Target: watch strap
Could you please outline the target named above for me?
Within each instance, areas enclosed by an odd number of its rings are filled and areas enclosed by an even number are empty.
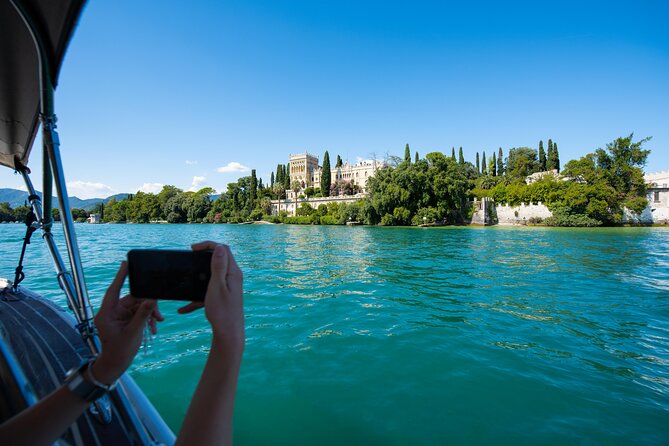
[[[69,371],[66,377],[65,383],[70,391],[87,402],[94,402],[105,394],[109,390],[108,386],[101,386],[87,379],[86,373],[93,361],[89,361],[79,367]]]

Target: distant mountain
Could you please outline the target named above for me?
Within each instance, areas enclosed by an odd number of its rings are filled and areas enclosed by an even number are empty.
[[[92,210],[95,206],[101,202],[106,203],[115,198],[117,201],[125,199],[130,194],[122,193],[105,198],[80,199],[76,197],[69,197],[71,208],[78,208],[88,210]],[[28,192],[14,189],[0,188],[0,202],[8,202],[11,207],[14,208],[24,205],[28,199]],[[58,201],[54,200],[53,206],[58,207]],[[42,198],[42,193],[38,191],[37,194]]]

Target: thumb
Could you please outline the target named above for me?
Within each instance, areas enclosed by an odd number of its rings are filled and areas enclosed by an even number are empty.
[[[213,252],[211,262],[211,280],[221,284],[225,283],[228,269],[229,259],[229,248],[225,245],[217,245]]]
[[[153,300],[145,300],[137,309],[132,319],[128,325],[128,329],[133,333],[142,332],[146,324],[147,319],[150,317],[157,305],[157,301]]]

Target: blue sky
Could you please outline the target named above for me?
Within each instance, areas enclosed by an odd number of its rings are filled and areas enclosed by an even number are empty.
[[[70,194],[81,198],[104,197],[119,192],[156,191],[165,183],[186,189],[210,186],[219,191],[254,167],[266,183],[278,163],[286,163],[290,153],[338,154],[349,160],[403,154],[406,142],[421,155],[462,146],[467,159],[473,161],[477,152],[524,146],[537,147],[540,139],[557,141],[562,163],[602,147],[615,138],[634,132],[637,138],[652,136],[647,171],[669,170],[669,9],[665,1],[552,2],[294,1],[96,1],[88,3],[67,55],[56,96],[63,156]],[[8,171],[0,173],[1,187],[20,187],[22,182]],[[40,150],[35,150],[30,164],[40,176]]]

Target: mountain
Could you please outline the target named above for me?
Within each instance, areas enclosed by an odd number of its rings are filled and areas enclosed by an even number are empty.
[[[122,193],[105,198],[80,199],[76,197],[70,197],[70,207],[88,210],[92,210],[95,206],[101,202],[106,203],[115,198],[118,201],[126,198],[130,194]],[[24,205],[27,201],[28,197],[28,192],[14,189],[0,188],[0,202],[8,202],[11,207],[14,208]],[[54,199],[54,206],[57,207],[58,203],[56,199]],[[37,194],[42,198],[42,193],[38,191]]]

